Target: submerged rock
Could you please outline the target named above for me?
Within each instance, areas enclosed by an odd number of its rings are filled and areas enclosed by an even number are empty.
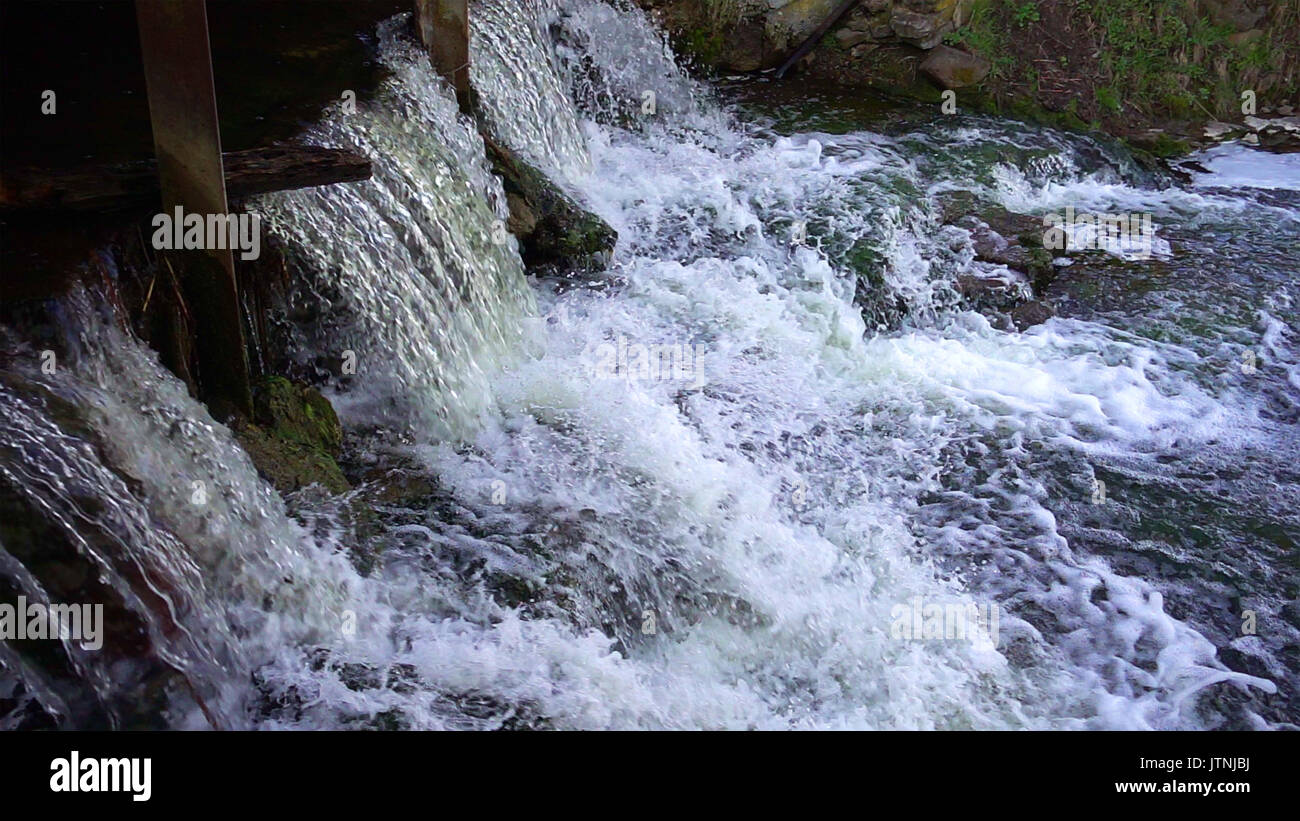
[[[1056,314],[1054,307],[1050,303],[1036,299],[1025,302],[1013,309],[1010,314],[1013,322],[1017,328],[1022,331],[1032,326],[1045,322]]]
[[[976,272],[959,275],[956,288],[968,306],[990,316],[996,326],[1006,329],[1011,325],[1021,330],[1043,322],[1055,315],[1055,307],[1040,298],[1055,276],[1051,253],[1042,246],[1043,225],[1040,218],[1011,212],[1000,206],[982,201],[973,192],[955,191],[940,195],[938,203],[941,222],[962,228],[969,233],[975,260]]]

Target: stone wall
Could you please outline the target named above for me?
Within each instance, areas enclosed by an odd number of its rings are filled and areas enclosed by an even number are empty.
[[[685,35],[685,41],[710,64],[725,70],[751,71],[778,66],[840,6],[842,0],[638,0],[643,7],[647,7],[669,31]],[[845,49],[884,44],[903,44],[925,50],[934,48],[968,16],[971,0],[863,0],[840,24],[831,36]]]

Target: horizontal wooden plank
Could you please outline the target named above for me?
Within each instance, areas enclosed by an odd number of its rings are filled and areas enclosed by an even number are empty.
[[[0,179],[0,211],[46,211],[103,212],[145,207],[157,207],[160,201],[157,165],[154,159],[118,165],[55,171],[33,168],[7,170]],[[312,146],[276,146],[222,154],[227,197],[233,199],[269,192],[370,179],[372,172],[370,159],[347,150]]]

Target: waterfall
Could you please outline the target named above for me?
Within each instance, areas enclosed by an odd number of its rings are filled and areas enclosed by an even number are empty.
[[[88,293],[78,291],[67,298],[66,311],[78,323],[61,360],[49,369],[41,352],[6,332],[0,386],[0,486],[8,522],[0,537],[0,586],[33,602],[105,602],[107,645],[97,652],[65,639],[55,651],[43,650],[33,642],[6,645],[0,663],[8,680],[0,689],[70,726],[127,727],[162,721],[181,727],[247,728],[247,675],[275,655],[279,646],[338,631],[350,568],[341,558],[317,554],[225,428],[212,420],[148,349],[116,327]]]
[[[304,359],[325,355],[336,361],[349,389],[334,396],[344,417],[356,423],[411,425],[441,437],[464,433],[490,401],[489,372],[515,349],[522,322],[532,311],[532,297],[525,284],[515,241],[505,230],[505,201],[499,182],[487,169],[482,141],[472,124],[460,117],[419,48],[400,37],[405,17],[386,22],[380,32],[385,65],[393,74],[374,99],[351,114],[338,105],[306,138],[317,143],[350,148],[373,159],[374,178],[361,184],[294,191],[265,196],[258,204],[276,235],[283,238],[312,276],[296,298],[313,317],[299,349]]]
[[[0,722],[294,728],[1064,728],[1193,728],[1219,725],[1230,710],[1259,727],[1275,677],[1234,672],[1215,654],[1225,640],[1164,604],[1172,586],[1085,544],[1103,543],[1162,503],[1137,500],[1172,449],[1283,451],[1256,394],[1201,374],[1209,357],[1241,354],[1244,326],[1196,347],[1176,318],[1154,330],[1064,318],[1024,333],[1004,332],[959,304],[955,281],[974,266],[969,231],[941,223],[928,198],[961,189],[1030,213],[1077,199],[1149,209],[1167,234],[1182,220],[1238,220],[1242,199],[1159,186],[1121,154],[1092,140],[985,118],[882,129],[798,127],[742,111],[684,73],[644,13],[598,0],[484,0],[475,7],[471,46],[482,124],[463,116],[398,17],[379,28],[386,82],[369,103],[329,110],[306,138],[369,155],[375,174],[368,182],[268,195],[255,203],[295,267],[294,357],[316,370],[349,430],[349,458],[365,475],[348,495],[274,494],[230,436],[87,292],[66,302],[68,356],[46,374],[38,345],[16,328],[0,336],[0,503],[34,523],[29,531],[0,528],[0,590],[37,597],[100,596],[112,604],[119,645],[99,657],[77,647],[0,649]],[[478,127],[543,168],[620,232],[605,288],[527,278]],[[924,641],[911,627],[933,605],[946,612],[997,614],[996,634]],[[1103,469],[1134,478],[1122,519],[1097,522],[1085,499]],[[1271,356],[1295,366],[1283,315],[1291,297],[1275,296],[1266,315]],[[76,556],[88,579],[74,584],[38,561],[47,540]],[[1275,238],[1262,257],[1281,260],[1294,227],[1291,206],[1269,206]],[[377,557],[364,575],[348,559],[363,549]]]

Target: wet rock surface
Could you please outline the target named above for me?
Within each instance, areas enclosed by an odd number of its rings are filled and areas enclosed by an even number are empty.
[[[946,46],[940,45],[931,50],[920,66],[921,70],[945,88],[954,89],[977,85],[989,74],[991,67],[989,61],[981,57]]]
[[[495,171],[501,177],[510,210],[510,218],[505,227],[520,240],[522,259],[531,272],[544,275],[576,277],[601,271],[612,253],[618,238],[617,232],[596,215],[583,207],[542,172],[521,159],[514,152],[485,136],[488,155]]]
[[[254,394],[254,418],[236,426],[235,435],[256,466],[260,474],[283,493],[319,484],[335,494],[350,488],[336,461],[342,442],[342,429],[338,418],[328,400],[314,388],[279,377],[269,377],[257,387]]]
[[[980,201],[973,193],[961,191],[940,195],[938,203],[941,223],[961,228],[969,233],[974,262],[972,272],[957,276],[957,290],[967,304],[989,316],[997,327],[1022,330],[1041,323],[1055,315],[1055,309],[1051,303],[1041,298],[1055,276],[1051,253],[1042,247],[1042,219],[1015,213],[995,204]]]

